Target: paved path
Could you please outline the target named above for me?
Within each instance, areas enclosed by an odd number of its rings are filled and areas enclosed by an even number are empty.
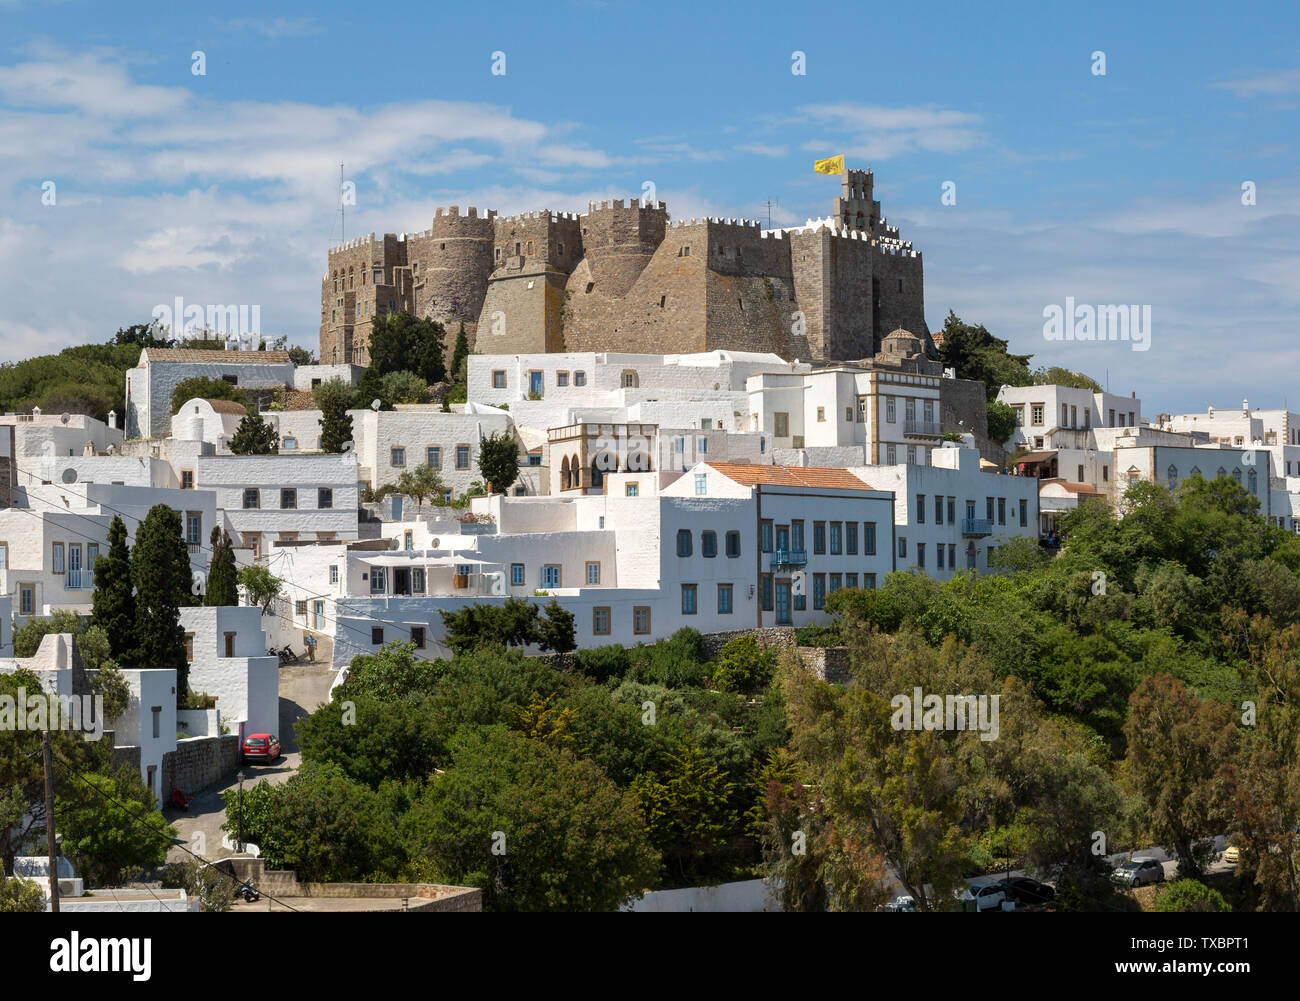
[[[222,844],[223,833],[221,827],[226,820],[221,792],[238,786],[241,774],[246,786],[265,780],[275,785],[286,781],[300,768],[301,756],[294,732],[294,724],[326,702],[335,673],[327,663],[293,665],[280,668],[279,689],[279,734],[283,749],[282,758],[269,765],[244,764],[224,782],[197,793],[187,811],[180,811],[170,806],[163,810],[164,817],[177,829],[177,837],[183,841],[190,851],[212,860],[232,855],[233,851]],[[191,857],[178,846],[168,852],[167,861],[183,861]]]

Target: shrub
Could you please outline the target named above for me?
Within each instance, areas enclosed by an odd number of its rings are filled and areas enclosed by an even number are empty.
[[[1155,909],[1162,913],[1181,912],[1198,912],[1203,913],[1228,912],[1232,910],[1219,892],[1193,879],[1180,879],[1171,883],[1166,891],[1160,895]]]
[[[775,666],[776,657],[773,651],[763,650],[753,635],[744,635],[731,640],[722,648],[712,674],[713,686],[719,690],[751,695],[766,688],[770,685]]]
[[[578,671],[598,682],[603,683],[611,679],[623,677],[629,670],[631,661],[628,651],[620,645],[611,644],[595,648],[578,650],[574,655],[574,663]]]

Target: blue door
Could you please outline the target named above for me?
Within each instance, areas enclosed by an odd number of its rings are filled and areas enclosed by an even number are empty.
[[[789,581],[776,581],[776,620],[778,625],[791,625],[791,617],[790,613],[791,605],[791,586]]]
[[[392,500],[392,517],[394,521],[401,521],[403,510],[403,498],[399,496],[395,496]]]
[[[539,398],[542,394],[543,388],[543,373],[539,371],[534,371],[530,373],[530,394],[536,394]]]

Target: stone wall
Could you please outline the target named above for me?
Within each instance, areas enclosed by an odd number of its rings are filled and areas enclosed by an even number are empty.
[[[162,760],[160,790],[163,797],[169,797],[172,789],[177,788],[190,795],[213,784],[237,769],[239,749],[238,737],[234,735],[195,738],[177,742],[176,750],[164,754]]]
[[[475,888],[423,883],[332,883],[300,882],[292,870],[267,870],[265,860],[260,858],[231,858],[231,862],[238,877],[244,880],[252,880],[259,890],[272,897],[301,897],[347,899],[379,899],[408,898],[408,910],[469,913],[482,911],[482,890]]]
[[[796,649],[804,668],[821,680],[838,684],[847,683],[851,678],[848,647],[807,647],[801,646]]]
[[[703,645],[705,656],[709,659],[715,658],[724,646],[733,639],[744,636],[753,636],[761,649],[790,649],[795,647],[795,628],[787,626],[741,629],[703,634]]]

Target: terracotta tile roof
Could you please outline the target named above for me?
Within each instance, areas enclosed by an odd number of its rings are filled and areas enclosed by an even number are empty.
[[[255,351],[247,350],[232,350],[145,348],[141,354],[141,361],[145,360],[146,354],[149,362],[222,362],[246,364],[260,362],[271,364],[283,364],[291,361],[288,351],[278,350]]]
[[[733,481],[746,486],[753,486],[757,484],[778,486],[852,490],[870,490],[872,487],[845,469],[829,467],[805,467],[771,466],[741,463],[709,462],[709,466]]]
[[[244,405],[234,401],[205,399],[204,402],[208,403],[216,413],[238,415],[242,417],[247,415],[247,409]]]
[[[1067,481],[1059,479],[1048,479],[1040,481],[1040,490],[1044,487],[1050,485],[1058,486],[1071,493],[1082,493],[1099,494],[1098,490],[1087,484]]]

